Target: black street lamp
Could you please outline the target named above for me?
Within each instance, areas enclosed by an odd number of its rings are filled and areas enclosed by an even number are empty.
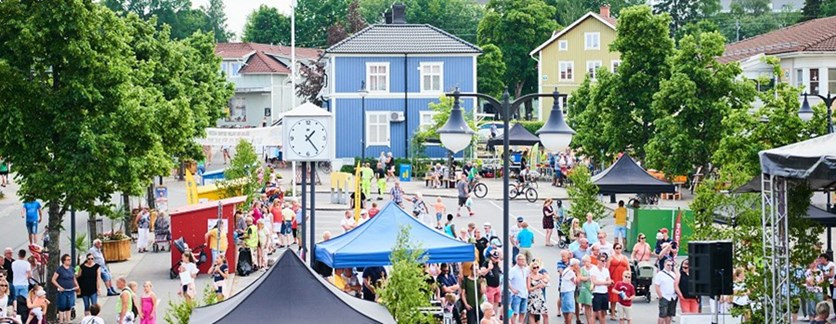
[[[834,132],[832,114],[832,106],[835,99],[836,101],[836,96],[833,96],[829,93],[825,96],[813,93],[812,95],[819,97],[825,105],[827,110],[827,133],[830,134]],[[813,117],[814,113],[808,101],[808,93],[803,94],[804,99],[798,113],[799,117],[805,122],[810,121]],[[825,210],[832,213],[831,195],[829,191],[825,191],[826,197],[826,206]],[[828,227],[827,234],[827,252],[832,255],[831,242],[831,231]]]
[[[563,150],[568,146],[575,132],[566,124],[559,106],[560,99],[567,96],[556,91],[551,94],[530,94],[522,96],[512,102],[507,90],[503,93],[501,102],[490,96],[478,93],[460,93],[457,88],[452,94],[446,94],[454,97],[454,105],[447,123],[438,131],[442,144],[452,151],[457,152],[465,148],[471,141],[474,131],[465,123],[459,103],[461,97],[479,98],[485,100],[498,109],[504,125],[503,140],[503,260],[503,281],[502,304],[506,313],[503,317],[503,323],[508,324],[507,308],[510,304],[510,292],[508,275],[510,271],[509,259],[511,254],[510,249],[509,229],[510,229],[509,193],[507,189],[509,185],[509,173],[510,157],[508,153],[509,149],[509,125],[511,117],[516,114],[523,103],[536,97],[554,97],[554,102],[550,117],[546,123],[537,133],[544,147],[553,151]]]
[[[362,109],[361,122],[362,133],[361,144],[361,158],[360,162],[362,168],[362,165],[365,161],[366,142],[366,138],[365,119],[366,118],[365,111],[365,98],[368,94],[368,91],[366,90],[365,81],[361,81],[361,89],[357,92],[361,98],[361,111]]]

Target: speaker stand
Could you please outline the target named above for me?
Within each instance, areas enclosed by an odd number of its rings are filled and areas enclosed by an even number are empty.
[[[719,324],[719,317],[721,305],[721,295],[717,295],[717,297],[715,300],[715,311],[712,317],[712,319],[711,323],[714,324]]]

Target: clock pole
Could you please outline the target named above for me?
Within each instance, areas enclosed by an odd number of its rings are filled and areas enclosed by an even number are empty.
[[[301,241],[299,247],[300,256],[304,259],[305,254],[306,240],[305,232],[306,228],[305,224],[306,214],[306,189],[305,185],[306,181],[306,174],[305,172],[307,163],[303,161],[301,165],[303,171],[301,177],[302,188],[301,197],[301,201],[302,211],[301,215],[302,220],[301,225],[302,226],[301,233]]]
[[[314,268],[315,260],[316,260],[315,255],[316,234],[315,230],[315,193],[316,173],[315,169],[316,165],[316,162],[311,162],[311,171],[310,192],[311,196],[310,203],[311,208],[310,211],[311,244],[310,253],[312,253],[309,259],[310,261],[310,266]]]

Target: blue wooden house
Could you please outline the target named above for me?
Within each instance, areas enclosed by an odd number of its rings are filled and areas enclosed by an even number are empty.
[[[462,92],[476,92],[477,56],[482,52],[478,47],[433,26],[422,24],[406,24],[404,17],[404,8],[396,4],[386,16],[386,23],[371,25],[327,49],[323,55],[327,61],[327,105],[334,115],[336,122],[336,158],[361,157],[363,131],[365,127],[365,156],[376,157],[381,152],[392,152],[395,157],[407,157],[410,151],[410,138],[419,128],[431,126],[433,113],[429,107],[430,103],[438,102],[442,95],[457,88]],[[445,157],[448,151],[439,145],[427,144],[425,153],[431,157]],[[462,108],[470,113],[474,112],[473,99],[462,99]]]

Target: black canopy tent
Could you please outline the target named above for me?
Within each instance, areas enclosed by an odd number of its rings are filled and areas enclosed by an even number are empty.
[[[509,138],[509,145],[514,146],[532,146],[540,142],[540,138],[536,136],[528,131],[524,126],[520,124],[516,124],[511,127],[508,134]],[[503,145],[503,139],[501,135],[496,137],[488,140],[488,146],[490,147],[496,145]]]
[[[676,188],[673,184],[660,180],[652,176],[641,167],[627,154],[623,154],[613,165],[591,178],[592,182],[598,186],[600,195],[611,195],[611,201],[614,202],[614,195],[628,193],[655,194],[676,192]]]
[[[836,214],[828,212],[816,206],[810,205],[807,212],[806,217],[811,220],[820,224],[827,227],[832,227],[836,226]],[[731,219],[732,221],[732,216],[721,211],[716,213],[714,217],[714,223],[724,225],[730,225]],[[755,205],[753,208],[757,208]]]
[[[254,323],[275,322],[298,323],[396,323],[389,312],[381,305],[353,297],[339,290],[316,274],[301,261],[298,256],[289,250],[285,250],[272,268],[260,278],[242,291],[226,300],[209,306],[194,308],[189,322],[194,324],[221,323]],[[289,293],[290,300],[277,299],[279,292]]]

